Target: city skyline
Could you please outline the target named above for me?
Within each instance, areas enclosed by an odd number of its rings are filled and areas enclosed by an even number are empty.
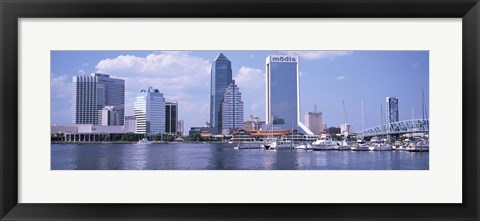
[[[400,120],[412,119],[411,113],[413,108],[417,118],[421,118],[421,89],[425,91],[425,101],[428,111],[428,51],[310,51],[294,52],[260,51],[201,51],[185,52],[133,51],[52,51],[51,76],[52,124],[67,124],[72,121],[64,113],[70,113],[72,93],[71,86],[73,76],[81,76],[96,72],[109,75],[115,78],[125,79],[125,115],[133,115],[132,95],[141,89],[151,86],[159,89],[167,99],[179,100],[179,120],[184,120],[186,129],[195,126],[202,126],[209,118],[209,90],[210,70],[212,62],[220,53],[224,53],[232,62],[232,74],[242,92],[245,105],[244,119],[253,114],[265,120],[265,58],[271,54],[289,54],[299,56],[300,85],[300,115],[310,112],[316,103],[319,111],[323,113],[323,121],[329,126],[339,127],[343,120],[342,101],[344,99],[349,122],[357,132],[360,128],[361,97],[364,97],[365,107],[365,128],[381,124],[379,106],[385,104],[385,97],[391,96],[399,99]]]

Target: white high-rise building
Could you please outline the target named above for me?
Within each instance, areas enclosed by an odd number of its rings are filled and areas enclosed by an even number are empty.
[[[137,121],[135,116],[126,116],[125,119],[124,131],[127,133],[135,133],[137,130]]]
[[[103,125],[107,126],[112,125],[120,125],[120,115],[117,109],[113,106],[105,106],[103,109],[98,111],[98,125]]]
[[[136,117],[137,123],[136,133],[165,133],[165,99],[162,92],[161,94],[158,89],[150,87],[146,90],[142,90],[137,94],[135,103],[134,104],[134,116]]]
[[[183,120],[179,120],[177,124],[177,130],[179,135],[182,136],[183,136],[185,131],[184,130],[184,122]]]
[[[242,100],[242,95],[239,89],[234,80],[232,82],[227,88],[223,99],[221,111],[222,113],[222,134],[228,134],[233,131],[240,130],[238,129],[243,129],[244,104]]]
[[[323,122],[322,121],[322,112],[317,112],[316,107],[315,110],[312,112],[307,112],[305,115],[305,124],[308,129],[314,134],[318,135],[322,132],[324,128],[322,126]]]
[[[314,133],[299,121],[300,117],[299,84],[298,56],[278,55],[271,55],[266,58],[266,116],[267,126],[269,129],[282,130],[286,130],[299,129],[300,132],[311,135]]]
[[[110,78],[109,75],[97,73],[94,73],[89,76],[74,76],[73,81],[72,115],[72,124],[91,124],[96,125],[99,123],[98,118],[98,111],[102,110],[105,106],[113,106],[117,111],[119,118],[119,125],[124,125],[124,112],[125,90],[125,82],[121,79]]]
[[[345,123],[340,125],[341,127],[340,126],[341,130],[341,134],[346,134],[348,135],[352,133],[352,125],[350,124]]]

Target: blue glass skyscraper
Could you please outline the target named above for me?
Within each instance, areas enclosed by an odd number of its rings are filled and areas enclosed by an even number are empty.
[[[222,112],[221,110],[222,104],[227,87],[232,83],[232,74],[231,61],[224,55],[221,53],[214,61],[212,65],[211,72],[211,82],[210,105],[210,121],[211,127],[215,128],[216,133],[220,134],[222,130]]]
[[[387,129],[390,129],[390,124],[399,121],[399,115],[398,102],[398,98],[396,97],[386,97],[386,119]]]
[[[271,129],[280,130],[289,130],[296,129],[305,134],[313,134],[310,130],[299,121],[300,116],[299,115],[299,83],[298,60],[298,56],[272,55],[267,57],[266,62],[266,116],[267,124]]]

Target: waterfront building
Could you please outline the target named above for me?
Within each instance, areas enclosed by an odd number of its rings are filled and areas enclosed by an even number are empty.
[[[313,134],[303,123],[299,122],[300,116],[299,105],[299,81],[298,60],[298,56],[275,55],[271,55],[266,58],[266,115],[267,127],[276,130],[287,130],[298,129],[301,133],[308,134]]]
[[[176,102],[166,102],[165,105],[165,133],[176,135],[177,133],[178,110],[178,103]]]
[[[352,126],[351,124],[343,123],[345,124],[341,124],[340,129],[341,127],[341,134],[348,134],[346,135],[352,134]]]
[[[233,131],[237,131],[243,128],[244,104],[242,100],[242,95],[239,89],[234,80],[232,80],[232,83],[227,87],[222,104],[222,134],[226,135]]]
[[[244,129],[247,130],[259,130],[264,126],[266,122],[265,121],[261,121],[259,117],[252,115],[250,115],[250,117],[249,121],[244,122]]]
[[[146,90],[142,90],[137,94],[135,103],[134,104],[134,115],[137,121],[137,128],[136,133],[165,133],[165,99],[160,91],[151,87]]]
[[[105,106],[103,109],[98,111],[98,125],[120,125],[120,115],[118,110],[113,106]]]
[[[340,134],[341,130],[341,128],[335,127],[330,127],[326,129],[325,128],[325,132],[329,134]]]
[[[184,122],[183,120],[179,120],[177,123],[177,131],[180,136],[184,136],[184,131],[185,133],[184,126]]]
[[[396,97],[386,97],[386,121],[387,129],[390,130],[390,124],[399,121],[399,117],[398,98]]]
[[[125,126],[125,132],[128,133],[135,133],[137,130],[137,121],[135,116],[126,116],[125,119],[125,123],[124,128]]]
[[[222,114],[221,110],[222,104],[227,87],[232,83],[232,73],[231,62],[223,53],[219,53],[221,54],[216,58],[212,64],[211,72],[211,76],[210,105],[210,121],[211,127],[215,128],[214,134],[220,134],[222,129]]]
[[[111,126],[104,125],[84,124],[75,124],[71,125],[61,125],[51,126],[51,137],[60,135],[61,141],[68,142],[94,142],[105,141],[109,140],[113,136],[118,135],[122,135],[125,133],[124,126],[119,125]]]
[[[213,133],[215,129],[216,128],[210,127],[191,127],[189,131],[189,136],[198,135],[196,134],[201,134],[203,132],[205,135],[208,131],[208,133],[213,134]]]
[[[121,79],[112,78],[108,75],[98,73],[94,73],[89,76],[74,76],[73,79],[72,118],[72,124],[90,124],[97,125],[99,122],[98,118],[99,116],[99,111],[106,106],[112,106],[116,109],[119,119],[118,125],[124,125],[124,112],[125,90],[125,81]]]
[[[305,119],[305,126],[314,134],[319,135],[323,130],[322,125],[323,127],[322,118],[322,112],[317,112],[316,107],[315,105],[315,108],[313,112],[307,112],[304,117]]]

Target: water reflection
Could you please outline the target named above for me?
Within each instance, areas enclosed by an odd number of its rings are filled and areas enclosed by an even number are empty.
[[[308,151],[302,150],[284,151],[246,150],[235,150],[231,144],[204,144],[181,143],[177,144],[151,144],[147,145],[125,144],[53,144],[51,148],[51,169],[56,170],[429,170],[429,153],[415,153],[400,151],[366,151],[362,152],[346,151]]]

